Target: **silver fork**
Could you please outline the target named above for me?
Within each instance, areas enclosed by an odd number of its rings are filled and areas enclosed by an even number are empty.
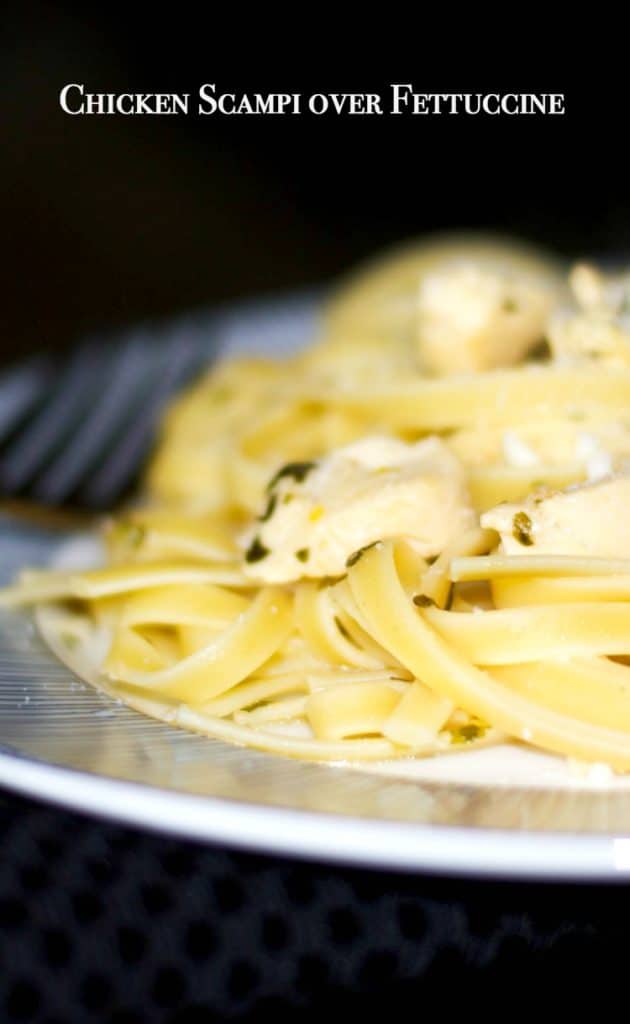
[[[0,498],[20,498],[45,506],[71,505],[75,508],[97,511],[113,506],[134,484],[152,446],[159,420],[170,397],[219,354],[287,352],[311,338],[317,314],[317,302],[312,293],[301,293],[227,306],[215,313],[192,314],[159,328],[144,326],[116,339],[92,339],[82,344],[58,367],[50,356],[32,359],[0,377]]]
[[[68,503],[96,510],[115,503],[131,483],[144,461],[165,401],[207,362],[213,347],[209,331],[202,340],[197,332],[170,331],[164,338],[144,328],[114,342],[92,340],[79,346],[58,370],[50,360],[34,360],[0,379],[0,495],[27,499],[47,505]]]

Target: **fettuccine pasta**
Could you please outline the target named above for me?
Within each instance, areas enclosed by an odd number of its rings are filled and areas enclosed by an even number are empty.
[[[168,409],[141,501],[103,525],[104,564],[86,571],[28,569],[0,595],[0,603],[44,608],[43,627],[55,650],[113,696],[148,714],[225,741],[298,758],[355,762],[442,755],[507,741],[630,772],[630,448],[630,278],[580,266],[568,276],[552,259],[513,243],[472,239],[428,243],[388,257],[351,279],[327,307],[321,337],[305,350],[281,359],[242,357],[221,361]]]

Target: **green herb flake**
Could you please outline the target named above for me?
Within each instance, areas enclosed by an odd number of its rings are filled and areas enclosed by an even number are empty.
[[[313,461],[306,461],[304,462],[295,462],[289,463],[282,467],[272,478],[267,486],[267,491],[271,492],[280,480],[286,477],[293,478],[297,483],[302,483],[310,471],[316,467],[317,463]]]
[[[273,494],[269,496],[266,507],[262,515],[258,517],[258,522],[266,522],[270,519],[274,512],[277,502],[277,496]]]
[[[317,588],[321,590],[322,589],[328,587],[333,586],[342,580],[346,578],[346,573],[342,576],[326,576],[322,577],[317,580]]]
[[[352,639],[350,634],[338,616],[334,616],[334,621],[337,628],[343,637],[351,642]]]
[[[310,555],[310,548],[301,548],[295,552],[295,556],[300,562],[305,563],[309,559]]]
[[[510,313],[514,313],[518,311],[518,304],[512,297],[507,297],[502,304],[502,308],[504,312]]]
[[[532,535],[533,529],[533,525],[531,519],[526,513],[521,511],[513,516],[513,525],[512,534],[515,540],[522,545],[531,547],[534,543],[534,539]]]
[[[469,723],[452,732],[451,743],[455,745],[469,743],[484,736],[487,729],[484,725]]]
[[[282,500],[282,503],[286,505],[290,503],[294,500],[294,494],[290,492],[289,492],[284,495],[284,496]]]
[[[550,360],[551,350],[547,340],[543,339],[530,350],[527,356],[527,362],[534,362],[539,363]]]
[[[347,568],[353,567],[360,559],[367,550],[376,546],[380,541],[376,541],[366,545],[352,553],[347,559],[345,564]]]
[[[432,598],[425,594],[419,593],[414,596],[412,600],[415,606],[423,608],[435,606],[436,602]]]
[[[256,536],[245,553],[245,561],[250,564],[260,561],[268,556],[271,551],[263,545],[258,536]]]

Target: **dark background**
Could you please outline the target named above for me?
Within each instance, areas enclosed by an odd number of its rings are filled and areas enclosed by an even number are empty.
[[[25,0],[0,11],[0,217],[3,243],[1,361],[38,349],[65,349],[84,334],[251,295],[324,282],[381,246],[428,231],[466,227],[511,231],[571,255],[630,251],[625,70],[611,47],[624,28],[607,21],[605,46],[596,43],[591,16],[587,45],[575,41],[575,13],[558,46],[543,19],[531,14],[535,40],[523,35],[529,9],[505,8],[496,25],[478,27],[504,59],[499,74],[451,8],[441,32],[411,24],[401,8],[379,9],[374,19],[379,43],[367,48],[362,17],[349,43],[336,47],[339,26],[318,8],[294,7],[280,27],[259,34],[246,7],[234,9],[242,24],[227,31],[215,21],[216,6],[204,5],[206,23],[197,30],[179,4],[162,15],[135,4],[90,9]],[[255,1012],[264,1000],[277,1019],[321,1020],[322,1012],[390,1010],[392,1005],[429,1006],[433,995],[460,1010],[494,1005],[500,982],[518,994],[519,1004],[557,988],[563,1002],[618,979],[625,947],[627,889],[524,886],[395,876],[280,862],[193,847],[19,801],[0,802],[0,966],[0,1018],[55,1023],[77,1019],[142,1024],[146,1019],[207,1022]],[[83,82],[89,92],[191,91],[214,80],[222,91],[386,91],[390,82],[412,82],[418,92],[565,92],[568,112],[563,118],[230,118],[68,117],[59,109],[58,92],[67,82]],[[269,36],[280,37],[282,61],[269,45]],[[312,32],[315,21],[323,21],[324,42]],[[456,57],[455,44],[463,42],[468,60]]]
[[[507,54],[499,75],[477,49],[469,48],[467,65],[454,57],[449,46],[463,26],[453,24],[445,37],[399,25],[396,48],[389,41],[368,52],[358,30],[348,47],[337,51],[313,38],[307,8],[295,9],[297,21],[284,24],[279,56],[240,10],[241,31],[220,29],[210,5],[204,10],[208,23],[197,28],[173,7],[164,18],[137,5],[77,11],[70,5],[27,2],[5,8],[1,61],[3,141],[0,163],[0,220],[4,229],[2,354],[6,358],[38,347],[67,346],[84,333],[255,293],[274,291],[327,280],[382,245],[427,231],[455,227],[494,227],[546,243],[569,255],[629,247],[630,215],[624,141],[625,93],[604,78],[616,61],[608,49],[595,77],[586,53],[571,77],[542,33],[533,49],[526,46],[520,28],[505,26]],[[393,82],[412,82],[418,92],[499,90],[567,93],[567,116],[542,118],[376,117],[69,117],[59,108],[59,91],[67,82],[83,82],[87,91],[188,91],[195,95],[202,82],[216,82],[220,91],[384,91]],[[518,61],[511,49],[516,41],[524,44]],[[410,53],[401,44],[411,35]]]

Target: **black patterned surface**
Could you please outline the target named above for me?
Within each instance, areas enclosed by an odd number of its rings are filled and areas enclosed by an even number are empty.
[[[97,1020],[113,1024],[266,1019],[310,1021],[335,1012],[390,1014],[397,1005],[420,1009],[433,999],[444,1007],[470,1007],[507,984],[519,1004],[525,1004],[550,985],[566,1000],[608,980],[618,986],[625,975],[627,887],[554,886],[482,882],[380,873],[285,861],[195,845],[98,822],[44,806],[8,797],[0,808],[0,1020],[59,1024]]]

